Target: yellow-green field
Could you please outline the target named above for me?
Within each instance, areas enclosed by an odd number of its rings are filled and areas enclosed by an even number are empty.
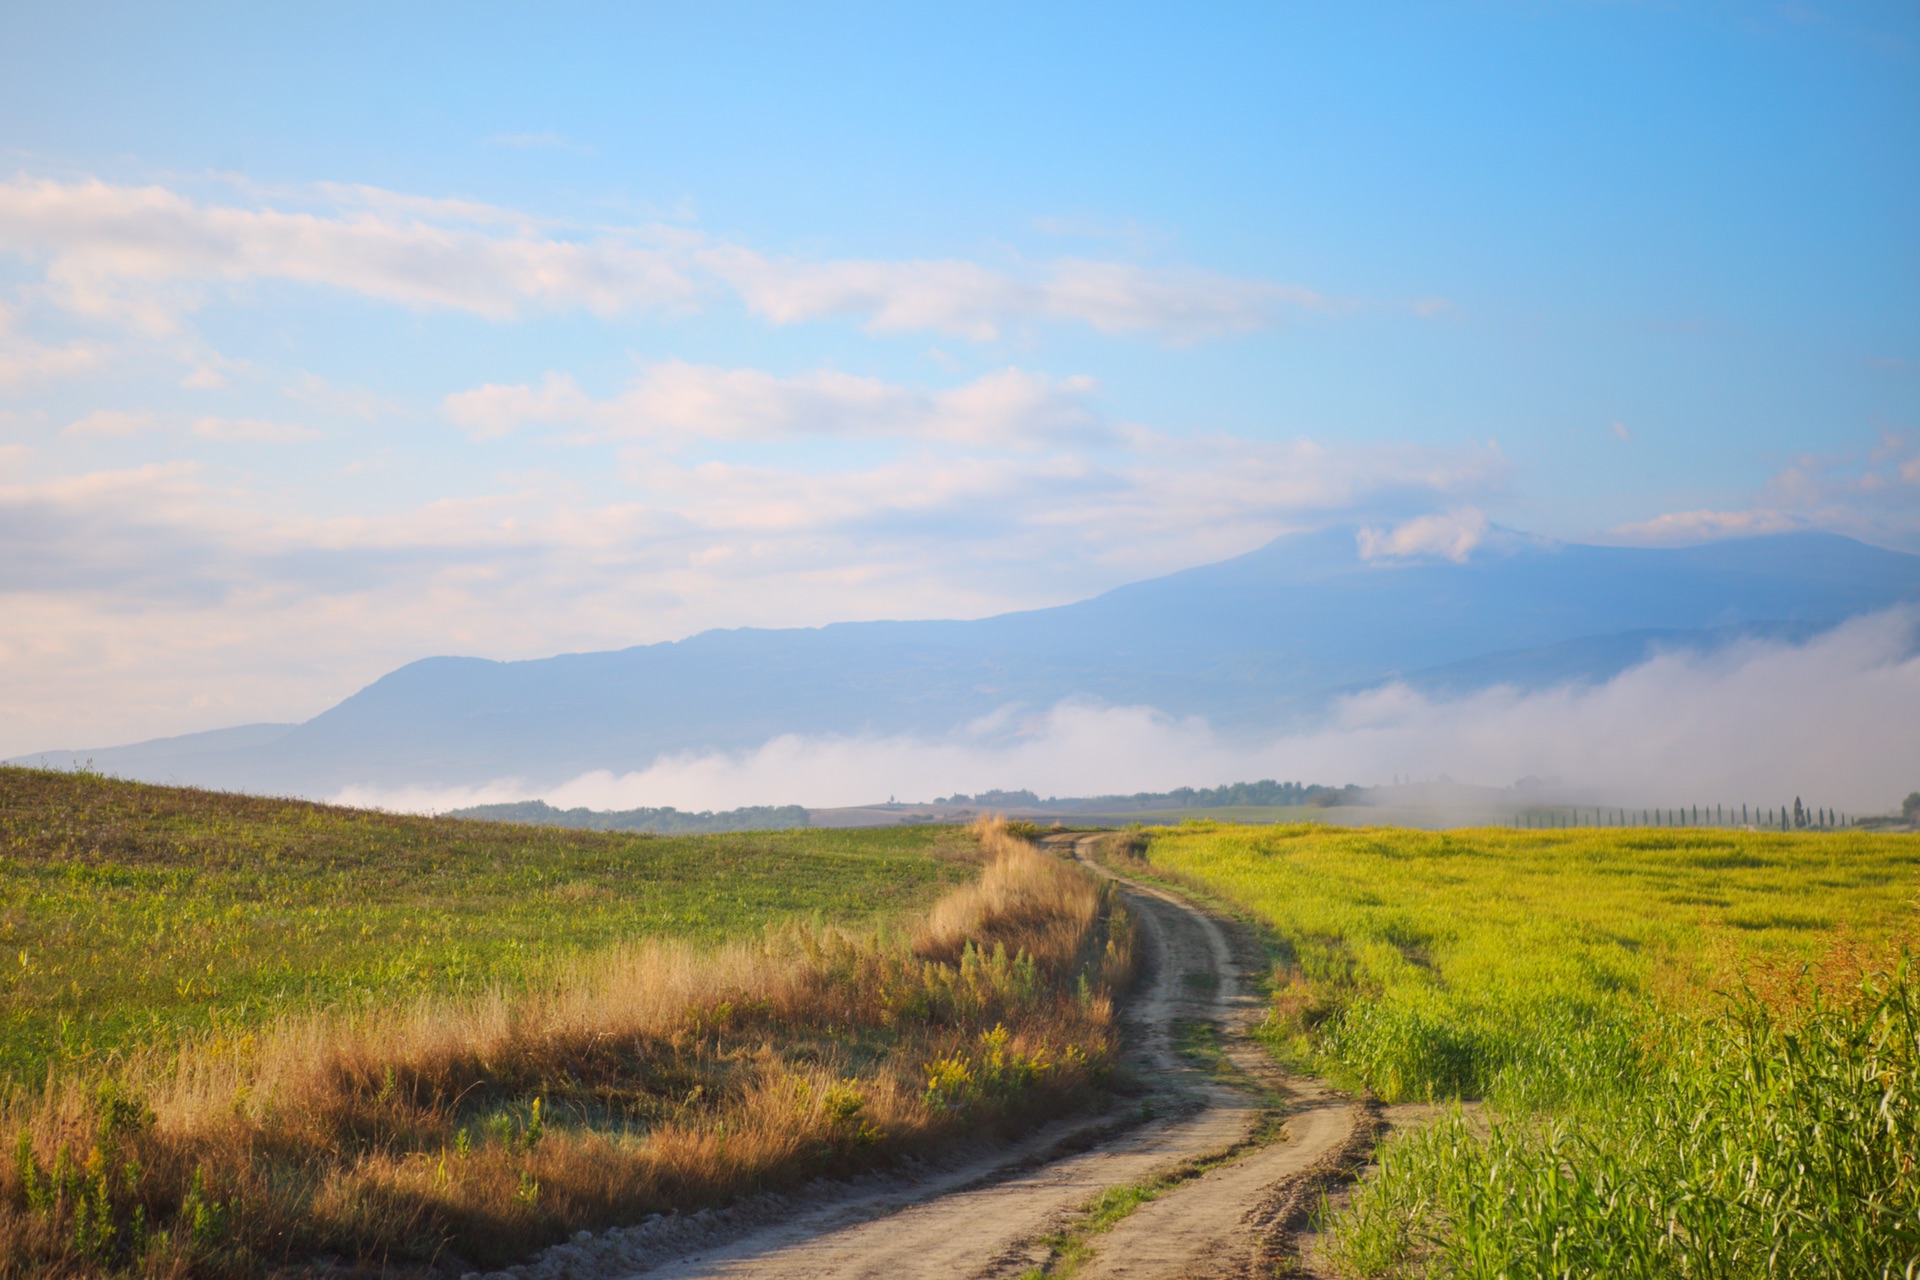
[[[1391,1145],[1382,1171],[1332,1229],[1336,1258],[1354,1276],[1901,1276],[1920,1264],[1920,998],[1900,955],[1914,932],[1920,836],[1750,833],[1708,829],[1466,830],[1443,832],[1301,826],[1253,828],[1199,823],[1143,836],[1152,868],[1242,908],[1268,929],[1277,962],[1267,1036],[1285,1058],[1387,1099],[1485,1099],[1493,1117],[1490,1134],[1456,1118]]]

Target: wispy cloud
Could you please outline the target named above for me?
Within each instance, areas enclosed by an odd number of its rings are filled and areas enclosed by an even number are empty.
[[[1063,258],[1035,272],[1018,274],[960,260],[905,261],[833,260],[818,262],[775,260],[734,245],[702,249],[697,259],[729,284],[753,312],[779,324],[833,317],[860,318],[873,332],[942,331],[977,340],[996,339],[1009,324],[1047,319],[1079,321],[1105,333],[1153,333],[1179,342],[1277,326],[1288,308],[1322,308],[1327,302],[1312,291],[1210,272],[1154,268],[1121,262]]]
[[[565,426],[601,440],[776,440],[789,437],[893,437],[1029,449],[1050,443],[1108,444],[1117,433],[1089,407],[1094,385],[1084,376],[1057,380],[1012,367],[945,390],[924,391],[828,369],[786,379],[754,369],[732,369],[669,361],[654,366],[615,399],[593,400],[566,374],[549,373],[541,385],[488,385],[447,397],[442,408],[449,419],[479,438],[502,435],[529,424]]]
[[[300,425],[257,418],[236,419],[207,415],[162,414],[142,411],[97,410],[67,424],[60,433],[71,438],[126,438],[155,433],[168,433],[214,441],[260,444],[288,444],[317,439],[322,433]]]
[[[73,311],[161,336],[178,328],[181,315],[203,304],[207,289],[273,279],[334,288],[411,308],[460,310],[504,320],[530,309],[581,309],[608,316],[637,307],[685,305],[696,289],[681,269],[658,251],[626,243],[581,243],[520,233],[498,234],[372,211],[331,215],[200,205],[166,188],[24,180],[0,184],[0,249],[42,257],[49,298]]]
[[[1178,343],[1272,327],[1290,311],[1326,307],[1326,300],[1307,289],[1208,271],[1076,258],[1010,269],[961,260],[782,259],[676,227],[562,229],[498,206],[341,185],[312,187],[318,211],[202,204],[166,187],[21,178],[0,183],[0,249],[42,260],[46,295],[61,307],[156,335],[171,333],[216,290],[231,292],[259,281],[286,281],[340,290],[417,310],[457,310],[501,321],[541,311],[584,311],[608,317],[648,310],[695,307],[730,292],[753,314],[778,325],[846,317],[882,333],[935,331],[986,341],[1019,324],[1068,320],[1111,334],[1148,334]]]
[[[96,410],[68,423],[62,430],[62,434],[72,437],[127,437],[157,429],[162,425],[158,416],[148,413],[117,410]]]
[[[1610,535],[1625,542],[1666,545],[1800,529],[1826,529],[1892,545],[1920,547],[1920,435],[1883,430],[1871,444],[1826,454],[1807,454],[1797,457],[1770,477],[1749,507],[1729,510],[1706,509],[1667,513],[1612,529]]]
[[[1782,511],[1763,509],[1736,511],[1700,510],[1665,513],[1648,520],[1619,526],[1608,532],[1622,541],[1647,545],[1683,545],[1688,543],[1802,530],[1812,527],[1805,519]]]
[[[12,389],[35,383],[57,381],[93,371],[101,366],[107,351],[100,344],[79,340],[53,345],[31,340],[16,332],[18,318],[11,308],[0,306],[0,389]]]
[[[268,444],[286,444],[299,443],[320,438],[321,433],[311,428],[295,424],[260,418],[228,418],[213,416],[200,416],[192,420],[189,430],[193,436],[202,439],[241,443]]]

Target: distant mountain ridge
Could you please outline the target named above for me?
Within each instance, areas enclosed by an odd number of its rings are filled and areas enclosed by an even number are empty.
[[[21,763],[78,763],[135,778],[324,796],[350,785],[462,786],[510,776],[547,786],[593,770],[641,770],[663,753],[754,748],[779,735],[940,735],[1009,706],[1040,710],[1072,697],[1204,718],[1229,736],[1269,733],[1313,716],[1332,696],[1397,678],[1440,693],[1606,679],[1662,649],[1713,649],[1751,637],[1800,641],[1851,616],[1920,601],[1920,558],[1829,534],[1793,533],[1669,549],[1554,544],[1516,534],[1498,535],[1465,562],[1364,560],[1351,528],[1283,537],[1241,557],[1118,588],[1079,603],[967,621],[859,622],[806,629],[709,631],[675,642],[509,663],[469,657],[426,658],[398,669],[300,726],[251,726],[126,747],[21,757]]]

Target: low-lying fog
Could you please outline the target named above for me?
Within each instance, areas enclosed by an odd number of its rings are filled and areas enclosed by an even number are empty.
[[[1396,684],[1343,699],[1318,728],[1251,742],[1225,739],[1198,719],[1175,719],[1150,708],[1061,704],[1043,712],[1004,712],[949,738],[777,738],[750,752],[667,755],[640,772],[590,772],[557,787],[531,787],[508,777],[465,788],[387,790],[353,786],[335,799],[418,812],[537,797],[562,807],[720,809],[775,802],[831,807],[1007,788],[1068,797],[1158,790],[1264,778],[1375,786],[1398,776],[1502,787],[1528,776],[1560,779],[1587,800],[1634,806],[1729,803],[1789,805],[1793,797],[1858,812],[1884,812],[1920,783],[1920,610],[1904,609],[1855,620],[1800,647],[1749,642],[1706,657],[1679,653],[1658,657],[1603,684],[1531,693],[1499,688],[1455,699],[1434,699]]]

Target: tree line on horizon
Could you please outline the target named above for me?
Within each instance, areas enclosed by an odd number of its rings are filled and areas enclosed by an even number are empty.
[[[1528,808],[1515,815],[1513,825],[1523,828],[1606,827],[1668,827],[1691,826],[1754,828],[1765,830],[1832,830],[1856,824],[1859,817],[1822,806],[1808,806],[1796,795],[1791,807],[1768,808],[1722,805],[1634,808],[1614,806],[1559,806]],[[1902,806],[1909,823],[1920,808],[1920,793],[1914,794]]]

